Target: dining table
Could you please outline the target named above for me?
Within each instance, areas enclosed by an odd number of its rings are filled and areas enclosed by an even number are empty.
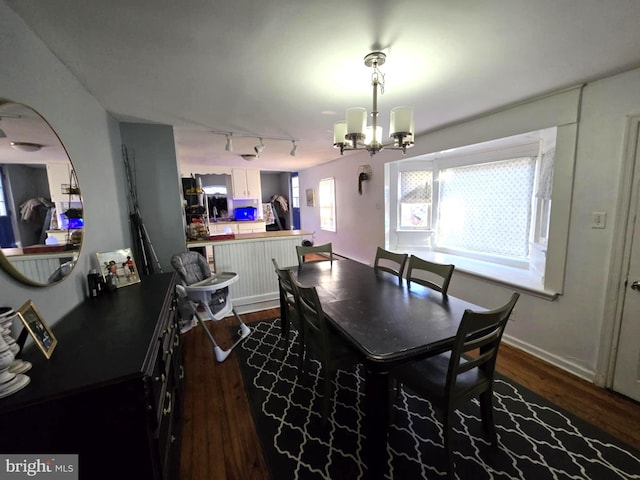
[[[481,311],[486,309],[450,295],[444,295],[415,283],[399,282],[396,276],[376,270],[371,266],[349,259],[308,263],[290,267],[298,281],[305,286],[315,286],[323,309],[330,324],[358,354],[365,371],[365,441],[364,450],[367,478],[375,479],[384,478],[388,463],[387,448],[387,434],[389,423],[389,403],[390,371],[397,366],[441,353],[451,349],[459,324],[466,309]],[[288,322],[283,317],[283,333],[288,332]],[[285,312],[287,307],[281,294],[281,311]]]

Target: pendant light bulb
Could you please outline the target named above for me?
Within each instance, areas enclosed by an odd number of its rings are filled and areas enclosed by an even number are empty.
[[[292,140],[292,143],[293,147],[291,151],[290,152],[290,156],[295,157],[297,153],[297,148],[296,141],[294,140]]]
[[[230,133],[226,135],[226,140],[225,151],[230,152],[234,151],[233,150],[232,138],[231,138],[233,134],[231,133]]]

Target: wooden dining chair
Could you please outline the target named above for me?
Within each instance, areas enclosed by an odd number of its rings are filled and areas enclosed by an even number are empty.
[[[330,404],[333,392],[333,379],[338,369],[352,370],[360,361],[358,356],[342,338],[329,324],[323,311],[315,286],[306,287],[300,284],[290,271],[291,282],[293,286],[299,314],[303,325],[306,357],[310,354],[320,361],[324,372],[324,384],[322,404],[322,417],[323,425],[327,422]]]
[[[379,247],[377,249],[374,264],[374,269],[377,271],[382,271],[390,273],[398,277],[398,280],[401,285],[402,282],[404,268],[408,258],[408,254],[404,254],[391,252]]]
[[[493,445],[497,447],[497,440],[493,412],[493,389],[496,359],[504,330],[509,317],[520,295],[514,292],[506,304],[494,310],[480,312],[465,310],[451,351],[397,368],[391,372],[392,378],[428,401],[443,412],[443,433],[447,462],[446,468],[448,477],[454,479],[454,460],[452,444],[452,427],[456,410],[474,398],[479,397],[483,429]]]
[[[323,261],[328,261],[333,262],[332,244],[330,243],[314,246],[306,246],[300,245],[296,246],[299,265],[306,263],[311,263]],[[311,254],[316,254],[309,258],[305,258],[305,256]]]
[[[278,281],[279,287],[279,291],[282,296],[283,303],[287,308],[280,314],[283,332],[286,332],[284,350],[285,356],[289,349],[290,333],[291,325],[295,328],[298,333],[298,368],[302,368],[302,361],[304,354],[304,332],[301,321],[299,317],[298,310],[294,293],[294,288],[291,282],[290,270],[281,268],[275,258],[271,258],[274,266]]]
[[[428,261],[420,258],[412,254],[409,259],[406,278],[409,286],[411,282],[414,282],[440,292],[446,296],[455,267],[453,264],[441,264]]]

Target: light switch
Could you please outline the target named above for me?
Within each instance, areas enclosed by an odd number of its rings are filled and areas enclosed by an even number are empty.
[[[592,219],[591,228],[598,229],[604,229],[606,226],[606,212],[593,212],[592,215]]]

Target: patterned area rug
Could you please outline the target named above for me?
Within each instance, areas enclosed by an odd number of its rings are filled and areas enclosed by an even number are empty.
[[[280,320],[276,319],[252,324],[253,333],[237,348],[243,377],[264,451],[269,463],[273,479],[362,479],[367,468],[363,461],[364,381],[360,367],[353,372],[339,371],[335,383],[335,392],[328,424],[323,429],[320,415],[322,374],[319,362],[310,361],[301,380],[297,378],[295,347],[284,352],[284,341],[280,335]],[[483,437],[477,403],[459,412],[454,434],[456,477],[462,479],[528,479],[535,480],[558,479],[640,479],[640,455],[596,428],[561,410],[535,394],[503,377],[498,377],[495,386],[495,418],[500,447],[496,451]],[[386,479],[433,479],[446,478],[440,416],[430,404],[404,389],[394,405],[394,422],[389,431]],[[291,331],[294,344],[298,333]]]

